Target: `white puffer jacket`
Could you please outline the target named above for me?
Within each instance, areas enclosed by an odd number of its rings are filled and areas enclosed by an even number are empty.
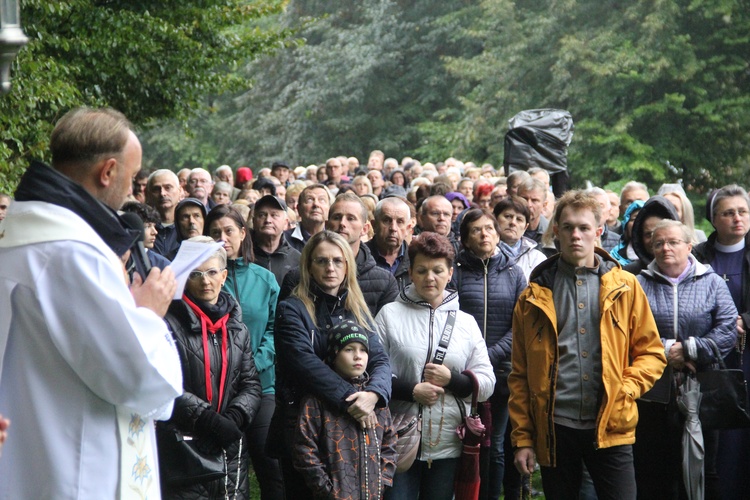
[[[433,359],[450,310],[455,310],[457,315],[454,329],[443,364],[453,372],[459,373],[468,369],[476,375],[479,383],[479,401],[485,401],[492,395],[495,384],[495,378],[485,343],[474,318],[459,310],[458,294],[454,291],[445,291],[443,303],[435,310],[415,292],[413,285],[409,285],[398,297],[396,301],[383,307],[375,319],[379,336],[385,350],[389,354],[394,378],[413,384],[421,383],[424,365]],[[431,408],[422,406],[415,402],[392,399],[390,404],[391,412],[422,412],[422,437],[419,460],[455,458],[461,455],[461,443],[455,431],[461,420],[458,399],[447,390],[443,402],[439,401]],[[468,413],[471,399],[470,395],[463,400],[464,414]]]

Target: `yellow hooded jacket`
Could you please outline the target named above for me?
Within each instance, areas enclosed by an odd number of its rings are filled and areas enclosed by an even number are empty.
[[[638,413],[635,400],[650,389],[662,373],[666,365],[663,346],[645,294],[635,276],[623,270],[616,262],[616,266],[600,277],[600,327],[602,362],[602,384],[604,392],[596,423],[596,445],[601,448],[634,443]],[[553,418],[559,354],[557,340],[557,319],[551,286],[557,266],[558,254],[539,265],[531,275],[529,287],[522,293],[514,309],[513,326],[512,370],[508,380],[510,391],[509,410],[512,427],[511,441],[514,447],[533,447],[539,465],[555,467],[555,442]],[[600,259],[612,261],[611,257],[600,249],[595,249]]]

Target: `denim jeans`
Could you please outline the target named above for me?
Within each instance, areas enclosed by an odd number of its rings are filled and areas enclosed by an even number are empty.
[[[595,444],[595,429],[575,429],[555,424],[556,452],[556,467],[541,467],[543,485],[545,496],[548,500],[559,500],[578,499],[581,490],[582,472],[584,462],[590,474],[599,500],[636,500],[636,490],[632,446],[625,445],[596,449]]]
[[[458,458],[433,460],[430,468],[426,461],[416,460],[409,470],[395,475],[392,489],[387,489],[384,496],[385,500],[452,500],[454,492],[454,480],[459,460]]]

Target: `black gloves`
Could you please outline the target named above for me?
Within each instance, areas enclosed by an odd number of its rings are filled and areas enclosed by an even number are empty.
[[[242,430],[244,426],[245,422],[245,418],[243,414],[239,409],[235,408],[230,408],[225,411],[224,415],[233,421],[240,430]]]
[[[225,447],[239,440],[243,434],[233,420],[221,415],[214,410],[206,409],[196,421],[196,431],[205,436],[211,437],[223,447]]]

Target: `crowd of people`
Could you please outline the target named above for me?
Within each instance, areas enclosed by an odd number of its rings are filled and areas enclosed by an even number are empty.
[[[711,369],[721,357],[750,376],[744,337],[750,321],[750,200],[745,189],[732,184],[711,192],[705,215],[715,230],[708,236],[696,228],[692,205],[680,184],[663,184],[653,196],[646,185],[631,180],[617,193],[596,187],[553,194],[548,171],[538,168],[511,171],[450,158],[434,164],[372,152],[364,165],[355,157],[331,157],[324,164],[294,167],[280,160],[265,168],[233,167],[141,170],[141,147],[127,119],[114,110],[79,108],[62,117],[51,137],[52,166],[36,162],[24,174],[14,197],[0,193],[0,198],[0,345],[0,498],[124,498],[160,487],[162,498],[249,498],[248,469],[254,469],[262,500],[320,498],[451,499],[462,448],[456,429],[467,413],[474,390],[488,407],[489,445],[482,454],[480,499],[516,498],[530,492],[527,477],[540,467],[546,498],[686,498],[682,443],[683,417],[678,404],[681,383],[689,374]],[[750,430],[704,431],[704,498],[746,498],[750,487]],[[189,437],[205,452],[223,456],[224,475],[186,482],[166,458],[166,447]],[[170,265],[184,242],[223,244],[187,276],[183,295],[173,301],[176,284]],[[396,415],[418,419],[420,434],[414,464],[398,474]],[[152,270],[145,277],[133,269],[139,241]],[[144,228],[135,232],[116,212],[137,215]],[[137,442],[138,465],[127,466],[132,443]]]

